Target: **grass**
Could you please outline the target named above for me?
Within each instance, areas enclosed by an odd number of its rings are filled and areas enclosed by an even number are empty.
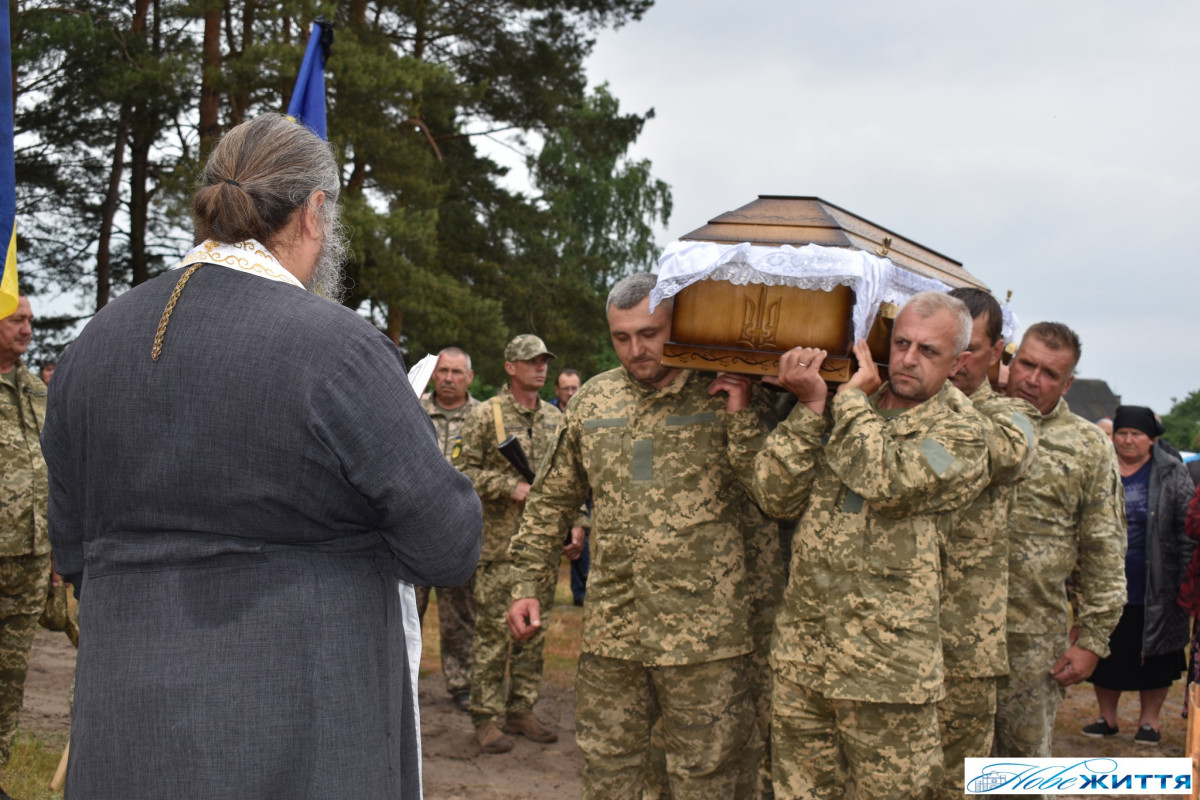
[[[573,687],[581,642],[582,608],[574,606],[570,588],[569,562],[564,559],[560,566],[555,598],[555,605],[549,616],[549,625],[545,647],[544,681],[554,687],[561,689]],[[440,636],[438,616],[436,608],[437,594],[435,590],[424,618],[421,676],[440,673]]]
[[[0,786],[10,795],[21,800],[58,800],[63,796],[61,791],[50,791],[49,786],[59,762],[67,739],[66,735],[36,735],[19,730],[15,739],[9,764],[0,774]]]
[[[8,795],[21,800],[60,800],[63,795],[62,791],[51,791],[49,785],[56,771],[69,736],[67,732],[56,734],[37,734],[18,729],[7,766],[0,773],[0,785]],[[73,613],[76,607],[75,598],[68,592],[68,606]]]

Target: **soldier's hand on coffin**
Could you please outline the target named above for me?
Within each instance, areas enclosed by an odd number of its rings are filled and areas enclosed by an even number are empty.
[[[534,598],[525,598],[512,602],[506,616],[506,622],[512,636],[520,642],[533,636],[541,626],[539,601]]]
[[[780,358],[778,378],[767,376],[762,380],[782,387],[797,397],[798,401],[818,415],[823,414],[828,391],[828,387],[821,373],[820,368],[827,354],[824,349],[796,347],[786,352]]]
[[[524,481],[519,481],[511,496],[515,502],[522,504],[524,503],[529,493],[531,487],[530,484]]]
[[[734,413],[748,407],[750,403],[751,391],[751,378],[746,375],[731,373],[719,373],[717,378],[708,385],[708,394],[714,395],[722,391],[727,392],[726,409],[727,413]]]
[[[838,388],[838,393],[851,389],[859,389],[869,396],[873,394],[881,385],[882,381],[867,342],[861,339],[854,344],[853,351],[857,360],[858,367],[849,380]]]

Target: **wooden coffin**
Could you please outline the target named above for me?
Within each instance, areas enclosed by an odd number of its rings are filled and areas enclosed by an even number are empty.
[[[664,348],[663,364],[687,368],[775,376],[780,355],[795,346],[820,347],[829,353],[822,370],[828,381],[843,382],[852,374],[853,325],[851,312],[856,298],[852,288],[840,286],[829,292],[784,286],[736,285],[727,281],[706,279],[689,285],[676,294],[671,339]],[[896,266],[954,287],[988,288],[965,270],[960,263],[816,197],[760,196],[757,200],[718,217],[680,239],[733,245],[746,242],[763,246],[814,244],[863,250],[891,260]],[[877,362],[886,366],[895,305],[884,303],[866,339]]]

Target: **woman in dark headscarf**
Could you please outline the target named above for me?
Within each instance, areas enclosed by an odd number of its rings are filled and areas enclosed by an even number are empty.
[[[1161,739],[1159,715],[1170,686],[1186,667],[1183,652],[1188,640],[1188,615],[1176,602],[1195,543],[1184,532],[1187,507],[1194,488],[1184,464],[1153,443],[1164,429],[1149,407],[1120,406],[1115,414],[1113,439],[1124,487],[1128,537],[1126,559],[1127,601],[1122,616],[1110,638],[1110,655],[1100,661],[1090,680],[1094,685],[1101,717],[1082,729],[1085,736],[1106,737],[1118,734],[1117,705],[1122,691],[1139,691],[1140,711],[1134,743],[1156,747]]]

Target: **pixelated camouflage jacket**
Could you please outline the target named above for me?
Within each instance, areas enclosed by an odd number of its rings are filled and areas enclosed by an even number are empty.
[[[536,409],[527,409],[517,402],[506,384],[495,397],[477,404],[467,416],[461,428],[461,453],[455,465],[471,479],[483,505],[483,543],[480,561],[510,561],[510,544],[520,524],[524,506],[514,501],[511,494],[524,479],[497,448],[497,435],[494,420],[493,404],[498,404],[502,410],[504,436],[516,435],[532,468],[536,471],[553,440],[563,415],[556,407],[539,399]]]
[[[771,655],[773,667],[785,677],[833,699],[922,704],[942,698],[943,668],[939,630],[940,584],[939,545],[957,513],[976,498],[988,482],[986,424],[963,394],[947,382],[938,394],[909,410],[879,411],[875,405],[887,386],[870,398],[856,389],[837,394],[830,400],[830,417],[819,416],[800,403],[769,437],[756,459],[751,493],[766,513],[782,518],[801,518],[794,538],[789,583],[776,620]]]
[[[1008,517],[1020,478],[1027,472],[1036,454],[1036,432],[1041,415],[1027,402],[997,395],[986,380],[970,397],[973,407],[982,414],[988,426],[989,484],[967,508],[959,513],[941,553],[943,586],[940,612],[943,653],[947,677],[975,678],[1005,675],[1009,671],[1006,638],[1006,616],[1008,589]]]
[[[468,393],[466,403],[456,409],[448,410],[438,405],[433,392],[428,392],[421,397],[422,406],[431,419],[437,434],[439,445],[447,459],[454,465],[459,458],[461,451],[461,429],[471,410],[480,403]]]
[[[707,394],[712,374],[683,371],[661,390],[635,380],[621,367],[590,379],[570,402],[563,427],[533,490],[513,551],[517,574],[512,598],[535,597],[539,580],[557,564],[562,544],[557,532],[575,513],[591,488],[593,499],[591,561],[583,623],[582,652],[662,666],[704,663],[747,653],[752,648],[749,627],[751,601],[742,526],[746,496],[740,482],[749,476],[754,451],[766,433],[764,401],[731,415],[725,411],[726,396]],[[755,432],[736,444],[727,434],[727,426],[736,423]]]
[[[1105,434],[1095,425],[1071,412],[1065,400],[1060,400],[1054,410],[1042,418],[1036,459],[1021,484],[1009,519],[1009,595],[1007,625],[1009,633],[1065,636],[1070,624],[1065,582],[1073,577],[1075,624],[1082,627],[1076,644],[1101,656],[1108,655],[1108,637],[1119,619],[1126,600],[1124,560],[1127,539],[1123,489],[1114,448]]]
[[[45,416],[47,387],[18,360],[15,371],[0,379],[0,556],[50,553],[46,516],[48,490],[47,471],[40,444],[40,435]]]

